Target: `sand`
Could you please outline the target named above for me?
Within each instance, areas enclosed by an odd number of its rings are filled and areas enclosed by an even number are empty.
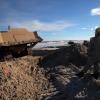
[[[100,98],[100,87],[99,87],[93,82],[93,78],[90,77],[82,78],[77,77],[76,74],[80,70],[78,69],[82,68],[71,63],[68,63],[68,53],[67,48],[64,48],[52,54],[48,55],[44,58],[37,56],[39,57],[30,56],[26,56],[3,61],[4,62],[0,62],[0,100],[99,100]]]

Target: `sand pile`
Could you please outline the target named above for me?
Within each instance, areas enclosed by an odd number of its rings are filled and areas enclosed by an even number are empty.
[[[66,47],[63,48],[56,51],[56,52],[45,57],[41,57],[41,61],[39,58],[35,57],[29,56],[13,59],[8,61],[0,62],[0,100],[99,100],[100,98],[100,87],[98,88],[93,82],[91,77],[81,78],[77,77],[76,75],[83,66],[84,68],[84,65],[80,66],[81,65],[77,66],[72,62],[69,62],[69,57],[71,53],[70,54],[70,49]],[[80,62],[80,58],[78,58],[74,60],[76,61]]]
[[[0,62],[0,100],[37,100],[42,99],[42,95],[46,92],[43,92],[49,88],[49,84],[48,80],[45,76],[45,71],[37,65],[37,59],[34,59],[34,57],[29,56],[25,56],[27,57],[18,58],[11,60],[3,62]]]

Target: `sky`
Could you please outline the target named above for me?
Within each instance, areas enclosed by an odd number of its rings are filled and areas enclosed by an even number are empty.
[[[11,27],[20,28],[25,28],[30,31],[38,31],[38,34],[45,40],[85,40],[90,39],[90,37],[94,36],[95,28],[100,27],[100,0],[0,0],[0,30],[5,29],[9,24]]]

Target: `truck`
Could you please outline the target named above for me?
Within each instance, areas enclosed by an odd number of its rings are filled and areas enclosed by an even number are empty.
[[[39,36],[38,35],[37,31],[31,32],[26,29],[22,28],[8,28],[8,30],[6,31],[0,31],[0,59],[10,57],[17,57],[24,56],[30,54],[32,54],[32,50],[31,48],[35,46],[37,43],[42,41],[43,39]]]

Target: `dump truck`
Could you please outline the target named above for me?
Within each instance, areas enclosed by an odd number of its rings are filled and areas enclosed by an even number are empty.
[[[30,54],[30,51],[33,50],[29,48],[31,48],[37,44],[37,43],[42,41],[42,38],[38,36],[37,32],[36,31],[34,32],[30,32],[26,29],[22,28],[10,28],[6,31],[0,31],[0,60],[1,58],[18,57]]]

